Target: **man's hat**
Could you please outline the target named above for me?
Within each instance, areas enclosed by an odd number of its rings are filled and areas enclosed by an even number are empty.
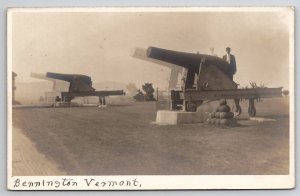
[[[226,47],[226,50],[231,50],[231,48],[230,47]]]

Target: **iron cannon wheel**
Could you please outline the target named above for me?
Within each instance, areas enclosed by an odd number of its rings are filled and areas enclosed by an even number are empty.
[[[253,106],[249,106],[248,109],[248,113],[250,117],[254,117],[256,114],[256,108]]]
[[[195,112],[197,109],[197,104],[194,102],[190,101],[186,103],[186,110],[191,112]]]
[[[239,116],[242,112],[241,106],[239,105],[235,106],[237,105],[233,105],[232,107],[232,111],[234,114],[234,116]]]

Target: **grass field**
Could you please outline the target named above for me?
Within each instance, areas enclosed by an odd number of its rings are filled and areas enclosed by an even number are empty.
[[[104,108],[91,107],[57,108],[25,108],[13,109],[13,126],[19,129],[32,143],[37,151],[49,159],[54,161],[60,171],[69,175],[199,175],[212,174],[216,175],[227,174],[235,175],[276,174],[289,174],[289,108],[288,97],[280,99],[268,99],[256,103],[258,117],[276,119],[275,123],[271,121],[261,122],[247,119],[247,102],[241,102],[243,113],[238,121],[240,126],[228,128],[199,123],[200,124],[172,125],[161,126],[151,123],[155,121],[156,113],[155,103],[136,103],[126,106],[112,106]],[[15,175],[24,175],[21,168],[13,169]],[[13,138],[13,147],[19,143],[18,138]],[[44,175],[58,175],[55,172],[51,173],[48,172]],[[32,175],[38,175],[33,171]],[[16,151],[12,153],[21,153]]]

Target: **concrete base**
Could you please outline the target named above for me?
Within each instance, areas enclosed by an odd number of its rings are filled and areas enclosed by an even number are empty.
[[[74,102],[55,102],[54,105],[54,107],[59,107],[57,108],[62,107],[79,107],[79,104]]]
[[[54,105],[54,107],[70,107],[70,103],[66,102],[55,102]]]
[[[209,113],[213,111],[215,109],[209,105],[202,105],[204,106],[200,106],[197,108],[197,112],[193,112],[175,111],[161,110],[157,111],[156,122],[157,124],[166,125],[188,124],[195,123],[202,123],[206,121],[209,116]]]

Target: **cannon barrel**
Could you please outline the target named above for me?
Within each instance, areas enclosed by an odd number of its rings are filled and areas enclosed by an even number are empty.
[[[75,74],[63,74],[59,73],[47,72],[46,75],[46,77],[60,80],[66,81],[71,83],[74,79],[80,80],[87,84],[90,84],[91,86],[92,82],[91,77],[85,75]]]
[[[47,77],[46,74],[39,73],[35,73],[33,72],[29,75],[34,78],[46,80],[54,82],[55,80],[55,79]]]
[[[188,69],[192,69],[194,72],[198,72],[199,70],[200,63],[205,59],[205,64],[208,65],[212,64],[216,66],[225,73],[228,74],[230,70],[229,69],[229,65],[226,61],[221,58],[214,56],[202,54],[189,53],[164,49],[155,47],[149,47],[147,50],[147,57],[163,61],[177,65]]]

